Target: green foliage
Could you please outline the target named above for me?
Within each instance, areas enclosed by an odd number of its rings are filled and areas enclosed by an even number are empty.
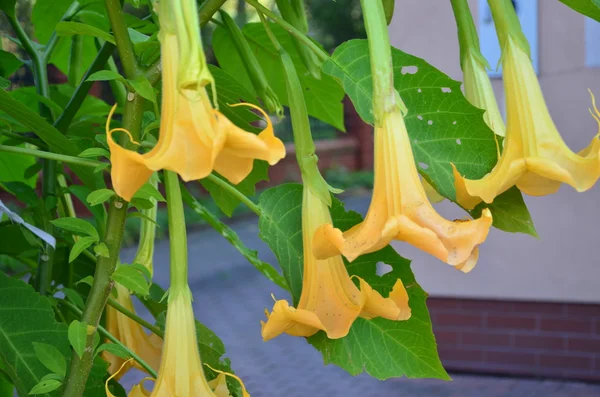
[[[63,377],[66,375],[66,361],[61,352],[55,347],[51,345],[44,343],[33,342],[33,346],[37,357],[40,361],[48,370]]]
[[[422,59],[392,48],[395,86],[408,109],[405,120],[419,172],[444,197],[455,200],[454,180],[451,167],[452,162],[465,177],[477,179],[490,172],[497,161],[497,148],[494,134],[483,119],[483,111],[470,104],[460,91],[460,83],[451,79]],[[324,66],[324,72],[338,79],[353,102],[362,120],[372,124],[373,90],[367,40],[352,40],[337,48],[332,57]],[[514,192],[498,197],[500,204],[488,206],[494,218],[494,226],[506,231],[527,233],[531,235],[533,224],[520,192]],[[510,215],[504,209],[508,206],[512,208]]]
[[[199,181],[202,185],[210,194],[221,211],[231,218],[234,211],[240,204],[240,200],[228,190],[227,190],[220,184],[206,178]],[[237,190],[245,196],[252,197],[255,195],[255,188],[256,184],[262,181],[268,181],[268,163],[260,160],[255,160],[253,169],[249,175],[241,182],[235,186]],[[215,174],[223,183],[232,186],[232,184],[217,174]]]
[[[93,26],[78,22],[62,21],[57,24],[55,28],[58,35],[61,36],[85,35],[94,37],[110,42],[111,44],[115,44],[115,40],[112,35],[104,31]]]
[[[99,241],[99,235],[95,227],[88,222],[82,219],[71,217],[64,217],[66,218],[61,218],[51,221],[52,224],[57,227],[74,233],[78,235],[90,236],[95,241]]]
[[[143,296],[147,296],[149,293],[149,284],[140,269],[133,266],[123,264],[119,266],[112,276],[112,279],[122,285],[133,293]]]
[[[364,371],[379,379],[404,376],[449,379],[439,360],[427,307],[425,303],[427,295],[417,283],[410,269],[410,261],[402,258],[392,247],[388,246],[381,250],[358,258],[346,267],[351,275],[360,276],[385,297],[389,293],[397,279],[401,279],[408,292],[412,316],[408,321],[392,321],[379,318],[371,320],[357,319],[346,337],[330,341],[322,331],[308,339],[309,343],[322,353],[326,364],[332,363],[341,367],[354,376]],[[302,234],[301,229],[302,185],[286,184],[265,191],[260,198],[260,205],[264,213],[259,222],[260,236],[274,252],[290,287],[294,304],[298,302],[301,292],[303,265]],[[346,212],[342,203],[334,198],[331,212],[335,227],[345,230],[362,221],[362,217],[353,211]],[[376,274],[377,263],[384,263],[392,266],[392,271],[381,277]]]
[[[68,338],[70,343],[77,355],[81,358],[85,351],[87,334],[88,329],[88,325],[77,320],[73,320],[69,326],[68,331]]]
[[[0,89],[0,111],[5,112],[24,126],[34,131],[54,152],[67,155],[74,156],[80,153],[75,144],[54,127],[48,123],[37,113],[18,101],[14,99],[5,91]],[[71,167],[86,185],[94,187],[96,183],[89,169],[79,165],[72,165]]]
[[[194,210],[196,214],[200,215],[210,226],[218,232],[234,246],[253,266],[275,284],[284,289],[288,289],[285,279],[269,264],[260,260],[255,250],[250,250],[241,240],[235,231],[221,221],[195,198],[191,195],[187,189],[182,188],[182,196],[185,203]]]
[[[343,119],[343,111],[341,101],[344,95],[343,91],[335,81],[328,76],[324,76],[319,80],[312,76],[302,62],[290,35],[283,29],[277,25],[271,24],[271,28],[280,43],[290,55],[298,72],[305,96],[308,110],[310,115],[332,125],[341,131],[345,130]],[[252,50],[264,71],[270,85],[282,103],[289,106],[283,71],[280,66],[279,56],[268,37],[262,25],[249,23],[242,30]],[[239,67],[241,60],[235,49],[235,45],[226,29],[216,28],[213,38],[213,49],[221,67],[230,74],[234,75],[256,97],[253,87],[245,70]]]
[[[57,323],[54,317],[54,312],[47,298],[41,296],[29,285],[20,280],[12,279],[0,271],[0,300],[3,312],[0,318],[0,364],[13,383],[20,397],[26,397],[34,387],[39,384],[48,373],[47,359],[45,364],[41,361],[36,351],[36,344],[43,344],[52,346],[57,350],[68,365],[70,358],[69,340],[67,336],[67,326],[63,323]],[[88,382],[85,397],[105,397],[103,381],[106,371],[106,365],[100,361],[96,361]],[[43,397],[55,397],[60,395],[56,392],[41,392]],[[56,362],[61,358],[55,357]],[[56,368],[56,363],[51,365]],[[58,369],[63,364],[58,364]]]

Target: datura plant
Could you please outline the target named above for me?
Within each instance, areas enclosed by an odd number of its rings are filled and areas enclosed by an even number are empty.
[[[488,0],[501,48],[506,122],[500,110],[467,0],[450,0],[457,32],[441,32],[459,42],[463,87],[424,60],[390,46],[388,25],[412,3],[404,0],[362,0],[353,17],[361,18],[367,38],[344,42],[328,53],[332,38],[321,35],[318,2],[237,0],[237,6],[224,0],[66,0],[0,1],[5,22],[0,57],[0,283],[0,396],[131,397],[242,397],[267,394],[272,375],[259,378],[240,355],[256,347],[225,351],[226,346],[253,338],[264,348],[301,336],[330,363],[355,375],[363,371],[380,380],[397,377],[450,379],[440,360],[424,292],[411,270],[407,244],[465,273],[492,265],[485,243],[492,226],[506,232],[536,234],[521,193],[533,196],[553,194],[565,183],[581,193],[592,188],[600,176],[600,135],[594,136],[588,147],[576,153],[566,145],[552,119],[532,63],[529,44],[510,0]],[[238,252],[273,284],[271,289],[252,284],[251,292],[268,303],[263,312],[251,309],[221,337],[205,325],[232,320],[232,303],[247,298],[245,270],[235,268],[230,279],[238,283],[228,291],[217,276],[204,283],[195,278],[228,271],[220,266]],[[369,194],[331,177],[344,164],[332,149],[338,139],[365,155],[360,167],[374,178]],[[223,218],[244,216],[245,236],[255,231],[274,253],[272,264],[264,261],[265,253],[253,251],[235,231],[241,223],[226,224]],[[190,225],[200,220],[216,231],[210,238],[224,238],[231,248],[188,257],[188,245],[215,246],[204,231],[188,233]],[[443,217],[434,204],[445,198],[466,215],[460,219]],[[368,204],[365,216],[345,209],[343,200],[358,197]],[[584,0],[570,0],[572,9],[597,17]],[[354,113],[373,127],[368,140]],[[219,301],[219,316],[206,309],[211,301]],[[592,93],[591,116],[600,121]],[[340,0],[330,7],[349,7]],[[381,264],[392,269],[382,275]],[[429,272],[445,271],[433,265]]]

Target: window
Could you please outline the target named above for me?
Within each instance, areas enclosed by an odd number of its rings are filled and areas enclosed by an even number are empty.
[[[487,0],[479,0],[479,6],[478,23],[481,47],[482,54],[488,61],[492,68],[489,72],[490,77],[499,78],[502,76],[501,69],[498,64],[500,59],[501,53],[489,6]],[[534,68],[537,74],[538,72],[538,4],[537,0],[512,0],[522,25],[522,29],[530,44],[531,50],[531,54]],[[600,67],[600,51],[597,51],[596,56]],[[600,26],[597,31],[600,36]],[[498,65],[498,70],[495,69]]]
[[[598,44],[600,40],[600,23],[592,19],[585,17],[585,67],[600,67],[600,47]]]

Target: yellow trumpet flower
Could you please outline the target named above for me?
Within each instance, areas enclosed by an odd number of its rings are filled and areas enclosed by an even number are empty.
[[[457,202],[467,209],[474,208],[481,200],[490,203],[499,195],[515,185],[523,192],[529,195],[538,196],[555,193],[560,187],[561,183],[569,184],[580,192],[590,189],[600,176],[600,134],[596,135],[588,147],[578,153],[574,153],[565,144],[555,126],[550,115],[528,53],[512,35],[508,35],[503,50],[502,60],[507,107],[507,126],[503,152],[495,168],[480,180],[471,180],[463,178],[455,167],[454,172]],[[592,97],[596,120],[599,114]]]
[[[189,1],[165,1],[161,6],[161,29],[159,35],[161,42],[162,80],[162,102],[160,132],[157,145],[147,153],[142,154],[124,148],[115,142],[112,136],[114,132],[121,131],[129,135],[131,141],[135,144],[128,131],[121,129],[110,129],[109,124],[114,109],[110,113],[106,127],[112,166],[111,175],[114,188],[118,195],[129,201],[134,194],[149,178],[153,171],[165,169],[178,173],[185,182],[206,177],[214,170],[235,184],[241,182],[251,171],[255,159],[264,160],[274,165],[285,156],[285,147],[281,140],[275,137],[272,125],[267,114],[258,107],[251,104],[239,104],[230,106],[247,106],[257,110],[264,116],[267,126],[257,135],[239,128],[212,106],[204,85],[212,80],[203,57],[196,56],[194,64],[188,69],[189,50],[200,47],[199,35],[193,40],[186,36],[178,24],[168,18],[173,11],[168,7],[186,8]],[[196,13],[192,14],[197,25]],[[186,10],[178,10],[177,16]]]
[[[106,307],[106,327],[108,331],[126,346],[138,355],[151,367],[156,370],[159,368],[163,341],[157,336],[153,334],[147,334],[137,322],[131,319],[110,306]],[[125,364],[125,360],[106,351],[102,353],[103,359],[109,363],[108,371],[118,379],[133,366],[141,370],[146,371],[139,364],[129,361]],[[128,310],[135,311],[128,289],[116,283],[115,287],[118,293],[117,302]]]
[[[136,385],[127,396],[134,397],[231,397],[225,383],[225,376],[231,376],[238,380],[242,388],[244,397],[250,397],[243,384],[237,376],[219,371],[220,375],[211,383],[206,379],[199,353],[194,316],[191,301],[191,293],[186,287],[173,289],[170,294],[167,315],[164,348],[158,376],[152,392],[145,389],[142,384]],[[106,391],[108,397],[115,397],[109,392],[107,380]]]
[[[427,197],[419,177],[401,110],[397,107],[383,115],[381,125],[375,127],[375,180],[371,204],[364,221],[343,233],[328,223],[320,227],[315,234],[314,254],[317,258],[322,259],[341,254],[351,261],[363,254],[374,252],[386,246],[393,240],[404,241],[430,254],[464,272],[470,271],[476,264],[478,257],[478,247],[486,238],[492,223],[491,212],[485,208],[480,219],[468,221],[448,221],[437,213],[433,208]]]
[[[472,105],[485,110],[484,116],[484,120],[489,127],[499,136],[505,136],[505,125],[500,112],[486,68],[483,57],[479,54],[473,51],[469,51],[465,58],[461,63],[463,71],[465,96]]]
[[[313,235],[318,226],[331,221],[328,206],[306,185],[303,193],[302,218],[303,250],[304,254],[304,271],[301,297],[297,308],[291,307],[287,301],[283,300],[276,301],[271,313],[266,311],[267,321],[262,323],[262,335],[265,342],[283,333],[295,336],[310,336],[321,330],[325,331],[330,339],[342,338],[347,335],[352,324],[358,316],[368,319],[379,317],[395,320],[407,320],[412,315],[408,303],[409,297],[401,281],[397,280],[388,298],[384,298],[365,281],[358,277],[360,289],[352,282],[340,255],[319,261],[312,254]]]

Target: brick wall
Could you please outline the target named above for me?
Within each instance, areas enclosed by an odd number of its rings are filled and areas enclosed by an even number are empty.
[[[545,303],[436,298],[429,298],[428,303],[442,361],[448,370],[558,378],[565,378],[600,381],[600,305],[584,304]]]

